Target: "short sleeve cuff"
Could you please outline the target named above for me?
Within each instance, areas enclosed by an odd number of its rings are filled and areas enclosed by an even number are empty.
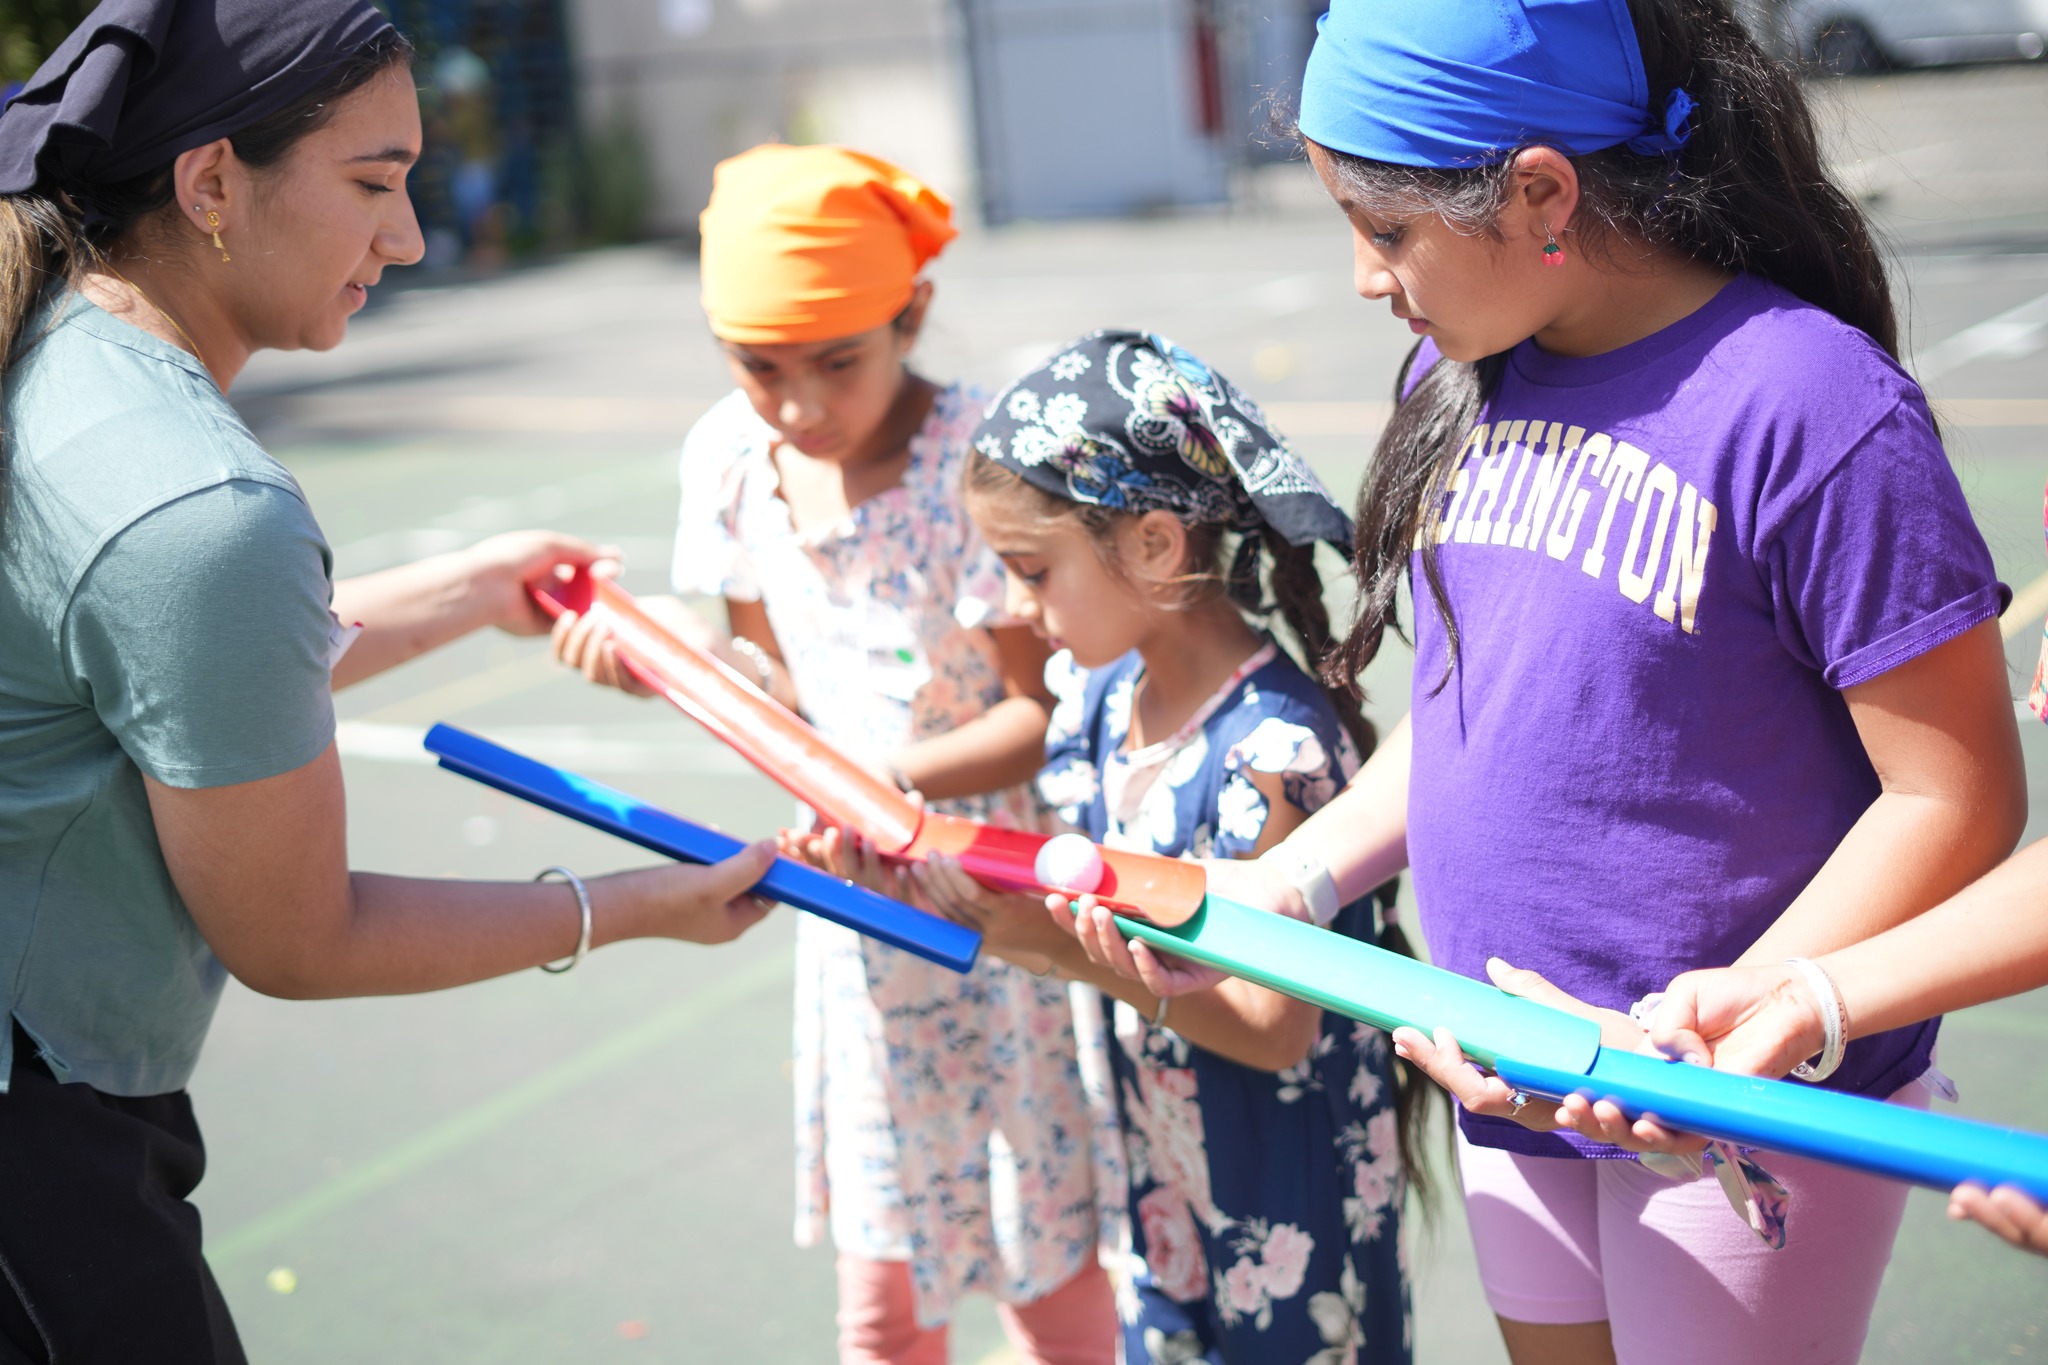
[[[295,771],[316,759],[335,741],[336,723],[330,706],[321,721],[293,742],[262,755],[245,757],[228,764],[191,764],[163,763],[130,753],[130,757],[141,771],[166,786],[181,789],[201,789],[223,787],[275,777]]]
[[[1995,619],[2012,597],[2010,588],[2002,582],[1992,582],[1896,631],[1829,664],[1823,673],[1828,684],[1838,690],[1845,690],[1871,680],[1960,635],[1987,620]]]

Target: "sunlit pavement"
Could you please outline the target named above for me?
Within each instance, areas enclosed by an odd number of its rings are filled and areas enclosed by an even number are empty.
[[[434,997],[283,1004],[232,986],[193,1088],[214,1168],[199,1192],[215,1265],[258,1362],[827,1361],[833,1336],[830,1254],[792,1248],[788,1078],[789,912],[733,947],[639,944],[608,949],[560,979],[534,973]],[[379,301],[338,353],[259,358],[234,396],[306,487],[347,575],[526,525],[553,525],[622,546],[632,589],[659,590],[673,526],[673,457],[682,431],[727,385],[695,304],[694,260],[655,246],[596,254],[480,282],[408,290]],[[939,267],[936,321],[922,352],[927,372],[997,384],[1066,337],[1102,324],[1154,328],[1193,348],[1258,396],[1336,488],[1353,490],[1408,333],[1352,294],[1344,226],[1290,177],[1266,178],[1257,209],[1209,219],[1023,228],[963,239]],[[2048,416],[2048,70],[1982,70],[1847,84],[1830,118],[1852,178],[1903,250],[1915,342],[1984,532],[2022,600],[2010,622],[2015,696],[2025,691],[2048,601],[2040,523]],[[644,861],[634,850],[425,766],[417,746],[424,725],[447,719],[746,835],[774,829],[790,803],[678,715],[583,685],[551,666],[538,642],[477,637],[340,697],[355,866],[383,871],[523,880],[552,862],[590,873]],[[1938,1195],[1914,1194],[1866,1359],[1885,1362],[2000,1361],[2041,1355],[2048,1268],[1943,1217]],[[2048,998],[2038,995],[1953,1017],[1940,1060],[1962,1085],[1964,1114],[2048,1129],[2039,1055],[2048,1041]],[[1454,1205],[1418,1243],[1418,1359],[1429,1363],[1503,1360]],[[991,1312],[975,1302],[957,1325],[956,1358],[977,1362],[1000,1346]],[[2048,734],[2024,725],[2037,814],[2029,838],[2048,830]],[[1368,679],[1383,724],[1405,709],[1404,661],[1389,655]]]

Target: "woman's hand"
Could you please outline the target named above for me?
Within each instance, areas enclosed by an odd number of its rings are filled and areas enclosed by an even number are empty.
[[[594,910],[600,898],[615,896],[628,908],[628,929],[620,937],[661,937],[714,945],[734,940],[763,919],[774,903],[748,894],[767,873],[777,854],[776,842],[763,839],[718,863],[701,866],[677,865],[644,869],[594,879],[590,884]]]
[[[1964,1184],[1952,1192],[1948,1213],[1952,1219],[1975,1221],[1988,1228],[2013,1246],[2048,1257],[2048,1212],[2026,1194],[2012,1186],[2003,1186],[1988,1191],[1976,1184]]]
[[[620,551],[557,532],[530,529],[490,537],[457,555],[468,592],[475,600],[481,624],[488,624],[515,635],[543,635],[550,631],[551,619],[530,597],[528,585],[556,576],[558,568],[616,572]]]
[[[935,854],[909,875],[919,901],[943,916],[982,933],[985,948],[1005,960],[1040,974],[1052,969],[1062,952],[1071,951],[1071,937],[1050,919],[1039,896],[992,890],[970,877],[955,857]]]
[[[1404,1027],[1392,1033],[1396,1054],[1423,1071],[1455,1097],[1468,1112],[1512,1120],[1537,1132],[1567,1127],[1600,1141],[1642,1150],[1696,1150],[1700,1142],[1675,1136],[1645,1119],[1631,1125],[1618,1108],[1606,1100],[1591,1103],[1575,1095],[1558,1105],[1525,1097],[1497,1076],[1489,1075],[1465,1059],[1450,1029],[1437,1029],[1432,1039],[1417,1029]],[[1571,996],[1534,971],[1516,968],[1496,957],[1487,962],[1488,975],[1503,991],[1600,1023],[1603,1046],[1636,1051],[1647,1035],[1623,1013],[1593,1006]]]

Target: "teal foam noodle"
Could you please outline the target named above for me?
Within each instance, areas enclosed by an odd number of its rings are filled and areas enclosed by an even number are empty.
[[[1449,1027],[1466,1053],[1482,1065],[1492,1066],[1497,1051],[1506,1047],[1560,1071],[1583,1075],[1590,1070],[1601,1045],[1597,1023],[1506,994],[1498,989],[1300,921],[1250,908],[1212,894],[1194,916],[1175,927],[1120,916],[1116,922],[1128,937],[1387,1030],[1408,1025],[1427,1032]]]

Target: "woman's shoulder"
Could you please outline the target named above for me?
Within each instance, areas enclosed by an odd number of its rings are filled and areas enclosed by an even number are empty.
[[[46,498],[66,508],[60,522],[91,543],[99,543],[154,510],[212,487],[235,483],[267,485],[288,496],[252,503],[296,522],[308,516],[300,486],[286,468],[267,453],[193,358],[75,298],[47,315],[40,334],[9,373],[5,416],[11,496],[29,504]]]

